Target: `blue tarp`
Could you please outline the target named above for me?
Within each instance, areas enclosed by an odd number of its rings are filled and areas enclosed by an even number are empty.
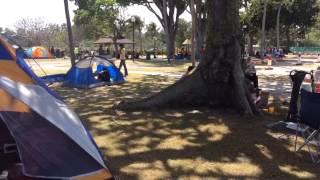
[[[0,59],[3,60],[12,60],[12,57],[11,56],[5,48],[6,47],[3,47],[0,43]]]
[[[87,88],[96,87],[99,83],[99,85],[101,84],[102,86],[101,82],[95,79],[91,67],[85,68],[79,68],[75,66],[71,68],[67,74],[64,84],[71,87],[80,88]]]

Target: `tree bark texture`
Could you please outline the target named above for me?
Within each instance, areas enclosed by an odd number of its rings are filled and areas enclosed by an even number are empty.
[[[213,0],[207,2],[208,10],[207,38],[206,45],[207,50],[204,60],[200,62],[199,66],[189,75],[181,79],[176,83],[170,86],[159,93],[143,100],[128,102],[122,102],[117,107],[124,110],[131,110],[157,108],[191,106],[201,106],[205,105],[215,107],[226,107],[233,108],[245,114],[252,114],[258,111],[251,101],[249,92],[245,82],[244,73],[241,62],[241,54],[240,41],[242,34],[240,30],[239,13],[239,0]]]
[[[251,57],[252,56],[254,55],[253,42],[253,36],[250,32],[248,35],[248,53]]]
[[[195,68],[196,62],[195,63],[196,56],[196,52],[199,47],[197,46],[196,45],[195,40],[197,35],[196,20],[196,16],[195,7],[194,7],[195,5],[194,0],[190,0],[190,7],[192,18],[192,28],[191,45],[191,50],[192,54],[191,56],[192,66],[194,66]]]
[[[261,38],[260,53],[262,56],[265,50],[265,28],[266,24],[267,8],[268,0],[264,0],[263,16],[262,23]]]
[[[66,17],[67,26],[69,42],[70,55],[71,59],[71,65],[74,66],[75,64],[75,59],[74,48],[73,39],[72,28],[70,18],[69,11],[68,0],[64,0],[65,13]]]
[[[287,27],[286,30],[286,35],[287,43],[287,47],[290,47],[291,43],[290,29]]]
[[[277,49],[280,49],[280,18],[282,5],[281,3],[278,8],[277,15],[277,23],[276,27],[277,35]]]
[[[195,46],[196,52],[196,56],[199,57],[200,55],[200,50],[203,45],[204,47],[205,34],[206,30],[207,14],[207,8],[206,4],[207,0],[203,1],[195,1],[195,19],[194,19],[196,31],[195,42],[196,40],[196,48]]]

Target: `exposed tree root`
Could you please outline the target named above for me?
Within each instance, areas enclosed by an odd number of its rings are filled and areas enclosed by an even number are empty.
[[[117,109],[126,110],[136,110],[149,109],[160,108],[171,105],[176,106],[190,104],[190,105],[201,104],[208,99],[206,99],[208,93],[206,85],[202,79],[199,70],[196,71],[189,75],[184,77],[174,84],[168,87],[159,93],[145,99],[135,101],[127,102],[120,102],[116,107]]]
[[[126,102],[123,101],[114,107],[117,109],[128,111],[139,110],[146,110],[170,107],[183,107],[188,106],[192,107],[199,106],[211,106],[218,107],[233,106],[237,110],[244,114],[251,115],[258,112],[255,106],[250,99],[251,98],[250,94],[245,86],[241,82],[244,78],[243,74],[234,73],[235,82],[234,80],[234,88],[230,91],[218,87],[214,88],[209,88],[208,84],[203,80],[201,73],[199,68],[191,74],[181,79],[176,83],[168,87],[162,91],[150,97],[144,99]]]

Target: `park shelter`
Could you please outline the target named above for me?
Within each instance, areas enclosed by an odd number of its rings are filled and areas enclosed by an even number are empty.
[[[108,45],[113,45],[114,43],[113,38],[109,36],[105,37],[103,37],[94,42],[94,44],[105,45],[105,46]],[[120,38],[118,39],[117,40],[117,44],[120,45],[120,44],[125,45],[132,45],[133,43],[134,42],[130,40],[125,38]]]
[[[190,39],[186,39],[182,44],[183,45],[191,45],[192,44]]]
[[[103,53],[98,55],[110,55],[106,57],[110,57],[115,56],[115,45],[113,39],[114,38],[110,36],[106,36],[106,37],[99,38],[98,40],[94,42],[94,44],[99,46],[99,48],[101,47],[103,51]],[[116,40],[118,46],[123,45],[127,48],[129,49],[133,47],[134,42],[126,38],[118,38],[117,41]]]
[[[125,80],[122,74],[116,66],[111,61],[104,57],[100,56],[88,56],[78,62],[70,69],[66,75],[65,82],[64,80],[64,85],[71,87],[78,88],[92,88],[101,86],[108,85],[120,84],[125,82]],[[108,74],[108,78],[103,80],[98,78],[99,74],[104,71]]]
[[[185,51],[188,53],[192,52],[191,51],[191,47],[192,43],[190,39],[186,39],[182,44],[184,47],[185,45]]]
[[[75,113],[53,92],[31,71],[24,61],[22,54],[18,53],[5,39],[0,36],[0,141],[0,171],[5,170],[14,165],[21,166],[22,179],[26,178],[57,179],[110,179],[112,176],[104,161],[103,157],[91,136]]]
[[[34,47],[28,48],[25,52],[28,58],[39,59],[49,59],[55,57],[44,47],[40,46],[36,46]]]

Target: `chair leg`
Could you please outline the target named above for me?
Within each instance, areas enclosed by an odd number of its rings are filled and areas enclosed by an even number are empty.
[[[295,150],[297,153],[297,142],[298,132],[299,127],[300,129],[300,124],[298,123],[297,122],[297,127],[295,137]]]
[[[297,151],[299,151],[313,139],[311,138],[314,138],[317,134],[318,133],[320,132],[318,130],[314,130],[307,138],[303,144],[299,147]]]

